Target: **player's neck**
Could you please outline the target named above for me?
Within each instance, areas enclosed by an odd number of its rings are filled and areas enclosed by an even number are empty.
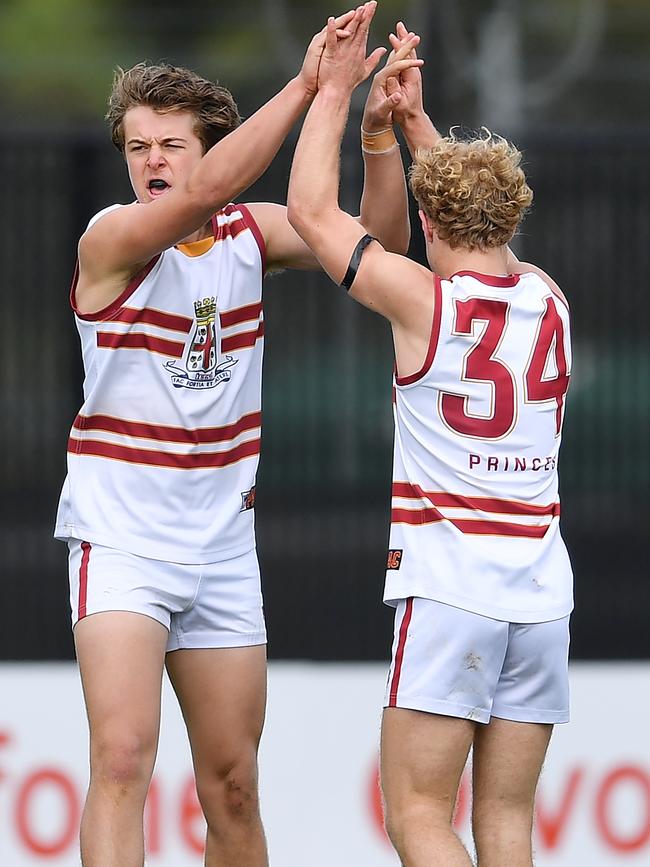
[[[499,276],[508,274],[508,264],[507,247],[503,246],[489,251],[482,251],[478,250],[470,251],[461,249],[455,250],[448,248],[441,250],[437,250],[433,269],[441,278],[446,279],[461,271],[473,271],[481,274]]]
[[[183,245],[213,237],[213,231],[212,222],[210,221],[198,230],[180,241],[178,243]]]

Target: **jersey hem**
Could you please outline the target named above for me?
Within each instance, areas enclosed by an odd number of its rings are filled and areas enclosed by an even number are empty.
[[[570,713],[568,709],[553,710],[549,710],[533,708],[522,708],[502,705],[495,702],[491,712],[491,717],[517,722],[548,724],[562,724],[570,722]]]
[[[239,545],[196,553],[188,553],[186,549],[167,548],[159,545],[152,547],[142,545],[136,540],[126,540],[98,533],[78,525],[66,524],[56,524],[53,536],[56,540],[67,542],[72,539],[76,539],[153,560],[186,565],[205,565],[235,558],[254,550],[256,546],[254,537]]]
[[[561,619],[569,615],[573,609],[573,600],[561,606],[543,610],[517,609],[506,609],[495,606],[482,604],[478,601],[456,596],[452,594],[432,593],[420,588],[412,588],[402,595],[395,596],[388,593],[384,593],[384,603],[392,607],[397,607],[398,602],[411,597],[423,598],[438,602],[496,620],[511,623],[542,623]]]
[[[267,636],[265,631],[259,631],[254,633],[235,635],[222,632],[209,633],[209,638],[202,634],[197,636],[187,635],[170,637],[167,647],[165,652],[173,652],[184,649],[214,649],[258,646],[267,644]]]
[[[468,705],[436,699],[432,699],[426,696],[414,695],[403,696],[399,693],[396,698],[387,695],[384,699],[384,708],[394,707],[415,710],[427,713],[438,714],[462,719],[466,719],[483,724],[488,724],[490,720],[490,712],[483,707]]]

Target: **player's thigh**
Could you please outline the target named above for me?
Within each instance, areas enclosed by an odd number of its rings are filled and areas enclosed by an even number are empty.
[[[434,805],[444,819],[451,821],[458,787],[477,724],[466,719],[388,706],[384,711],[381,738],[381,782],[388,815],[395,810],[399,812],[417,799],[422,799]]]
[[[122,611],[109,611],[91,615],[79,621],[74,630],[75,647],[81,675],[91,734],[116,744],[121,742],[128,748],[146,744],[150,748],[155,746],[159,724],[161,683],[168,632],[157,620],[145,615]]]
[[[263,727],[266,703],[266,645],[259,644],[254,646],[175,650],[167,654],[167,669],[185,719],[198,772],[202,764],[207,762],[213,768],[223,768],[238,762],[254,760]]]
[[[474,812],[480,815],[482,811],[518,809],[528,811],[531,816],[537,784],[552,732],[552,724],[529,723],[493,718],[487,726],[477,726],[473,750],[473,790]]]

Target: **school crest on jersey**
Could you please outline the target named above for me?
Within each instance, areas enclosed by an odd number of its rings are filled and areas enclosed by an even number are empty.
[[[176,387],[199,389],[211,388],[230,379],[231,375],[229,368],[238,362],[228,354],[219,362],[220,334],[219,318],[215,298],[211,297],[194,302],[195,320],[183,358],[184,364],[182,368],[174,361],[166,362],[165,367],[172,376],[172,384]]]

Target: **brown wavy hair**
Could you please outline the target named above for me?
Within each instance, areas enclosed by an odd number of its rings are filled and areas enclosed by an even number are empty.
[[[111,128],[111,139],[120,152],[124,152],[124,139],[123,120],[128,109],[137,106],[148,106],[161,113],[181,110],[191,112],[196,119],[194,130],[206,151],[240,124],[241,120],[236,103],[230,91],[216,83],[206,80],[190,70],[165,64],[150,64],[142,62],[125,71],[118,66],[115,73],[106,116]]]
[[[521,166],[521,153],[505,139],[484,129],[480,135],[467,140],[459,140],[452,131],[429,149],[419,149],[409,173],[410,187],[420,207],[435,225],[437,236],[453,249],[486,250],[508,244],[532,202],[533,195]]]

